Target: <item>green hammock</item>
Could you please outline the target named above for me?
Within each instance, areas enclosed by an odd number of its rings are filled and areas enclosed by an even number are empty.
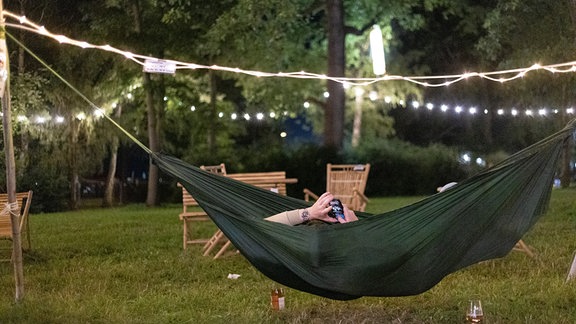
[[[574,121],[561,131],[525,149],[486,171],[459,183],[451,189],[395,211],[379,214],[358,213],[359,221],[345,224],[313,226],[291,226],[267,221],[262,218],[284,211],[309,206],[305,201],[283,196],[225,177],[212,174],[167,155],[152,154],[153,161],[165,172],[178,179],[243,255],[260,271],[273,280],[292,288],[333,299],[348,300],[366,296],[402,296],[419,294],[431,288],[449,274],[477,262],[505,256],[531,227],[545,210],[548,205],[557,164],[564,142],[572,136],[575,126]]]

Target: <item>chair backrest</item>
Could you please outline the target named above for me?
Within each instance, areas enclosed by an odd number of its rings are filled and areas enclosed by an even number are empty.
[[[292,178],[286,178],[286,171],[273,171],[271,172],[261,172],[239,173],[228,174],[227,176],[233,179],[241,181],[258,187],[278,193],[278,194],[286,196],[287,194],[286,184],[291,183],[296,183],[298,179]]]
[[[206,171],[217,174],[222,175],[226,175],[226,168],[224,163],[222,163],[218,165],[205,166],[205,165],[200,166],[200,168]]]
[[[182,214],[188,214],[188,207],[196,207],[199,205],[196,201],[180,183],[177,184],[182,188],[182,196],[183,210]],[[199,167],[204,170],[212,173],[221,175],[226,176],[226,170],[225,165],[226,164],[222,163],[218,165],[205,166],[205,164]]]
[[[364,195],[365,190],[370,169],[370,164],[335,164],[327,163],[327,182],[326,187],[328,192],[332,193],[335,197],[341,200],[343,204],[348,205],[352,210],[364,211],[365,207],[365,203],[363,203],[358,194]]]

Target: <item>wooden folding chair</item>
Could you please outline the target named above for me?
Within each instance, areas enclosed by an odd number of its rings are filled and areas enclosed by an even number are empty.
[[[186,249],[188,244],[204,244],[208,242],[209,238],[193,238],[191,233],[193,229],[191,226],[192,222],[209,220],[208,216],[204,211],[200,209],[197,202],[187,191],[181,184],[177,184],[182,188],[182,199],[183,211],[179,214],[179,218],[183,221],[183,249]],[[209,166],[201,166],[200,168],[212,173],[223,175],[226,175],[225,163],[220,163],[222,164]]]
[[[19,221],[20,232],[22,240],[22,249],[31,249],[31,242],[29,224],[29,211],[32,199],[33,191],[28,191],[26,192],[22,192],[16,193],[16,201],[20,210]],[[0,208],[2,211],[0,214],[0,239],[12,240],[12,229],[10,213],[8,206],[8,198],[7,194],[0,194]]]
[[[335,164],[327,163],[326,191],[331,193],[350,209],[357,211],[365,211],[366,205],[369,200],[364,194],[370,169],[370,164]],[[304,189],[305,201],[312,199],[316,200],[319,196],[308,189]]]
[[[272,191],[280,195],[286,195],[287,193],[286,185],[296,183],[299,181],[295,178],[286,178],[286,171],[273,171],[271,172],[259,172],[241,173],[227,174],[226,176],[264,189]],[[204,256],[208,256],[217,246],[220,246],[213,258],[216,259],[224,255],[232,244],[221,230],[217,230],[204,246]]]

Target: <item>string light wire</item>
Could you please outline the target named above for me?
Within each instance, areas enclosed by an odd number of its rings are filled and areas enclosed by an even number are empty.
[[[257,76],[271,76],[293,78],[307,78],[328,79],[350,85],[354,82],[362,82],[354,85],[361,85],[387,80],[405,80],[428,86],[444,86],[473,77],[480,77],[492,81],[505,82],[524,77],[529,71],[544,70],[554,73],[558,72],[563,73],[576,72],[576,62],[563,63],[544,66],[536,64],[528,68],[522,68],[482,73],[472,72],[459,75],[402,77],[398,76],[387,76],[380,78],[329,78],[323,75],[318,75],[306,72],[270,73],[255,71],[242,70],[238,68],[233,68],[217,66],[204,66],[196,64],[173,61],[168,61],[177,65],[178,69],[190,68],[197,69],[212,69],[237,73],[242,73]],[[65,43],[85,48],[94,48],[120,54],[143,66],[148,59],[159,60],[153,57],[135,54],[117,49],[107,45],[93,45],[86,42],[73,40],[63,35],[56,35],[49,32],[42,26],[35,25],[24,17],[20,17],[5,11],[6,15],[19,20],[21,24],[6,23],[7,26],[25,30],[53,38],[61,43]],[[9,37],[43,65],[65,84],[75,92],[94,109],[95,113],[108,119],[146,151],[150,150],[141,143],[112,119],[104,113],[102,109],[95,104],[59,74],[12,35],[7,33]],[[439,79],[450,79],[450,81],[435,84],[418,80],[437,80]],[[542,116],[547,114],[547,110],[540,109],[537,115]],[[453,109],[458,114],[462,113],[462,108],[457,106]],[[443,104],[440,111],[445,112],[450,108]],[[574,108],[567,108],[567,114],[574,114]],[[499,109],[498,115],[505,115],[505,109]],[[511,115],[516,117],[517,113],[512,108]],[[492,76],[513,75],[506,78]],[[528,117],[532,112],[528,110],[524,112]],[[255,117],[259,120],[264,119],[263,115]],[[251,116],[245,115],[244,119],[249,120]],[[551,113],[559,113],[557,109]],[[433,110],[433,105],[427,109]],[[469,109],[469,114],[475,114]],[[233,114],[231,119],[236,119]]]
[[[197,70],[201,69],[212,70],[248,75],[258,77],[270,77],[304,79],[328,80],[340,83],[346,86],[365,86],[379,82],[388,81],[405,81],[426,87],[444,87],[474,77],[502,83],[521,78],[531,71],[543,70],[552,73],[571,73],[576,72],[576,61],[546,65],[535,64],[530,67],[488,72],[468,72],[461,74],[426,76],[409,76],[389,75],[373,78],[363,78],[333,77],[304,71],[294,72],[269,72],[250,70],[214,65],[205,65],[180,61],[159,59],[154,57],[137,54],[126,51],[107,45],[96,45],[83,41],[75,40],[66,36],[52,33],[45,28],[31,21],[24,16],[20,16],[4,10],[4,16],[15,20],[19,23],[5,23],[8,27],[23,29],[55,40],[62,44],[67,44],[87,49],[96,49],[118,54],[139,64],[144,66],[147,60],[164,61],[175,66],[176,70]],[[437,80],[445,80],[441,82]]]
[[[6,35],[42,64],[66,85],[76,93],[93,108],[95,114],[101,117],[105,117],[109,120],[130,138],[134,141],[146,151],[149,151],[147,147],[141,143],[106,114],[103,109],[99,107],[88,98],[53,69],[45,62],[11,34],[7,32]],[[463,113],[464,109],[458,105],[451,109],[448,105],[442,104],[440,107],[441,112],[445,113],[452,109],[457,115]],[[509,114],[514,117],[518,116],[518,111],[515,109],[498,109],[497,116],[503,116]],[[538,109],[538,116],[545,116],[549,114],[557,114],[561,111],[558,109],[553,109],[549,110],[544,108]],[[425,105],[428,111],[436,110],[435,105],[430,102]],[[417,109],[423,104],[417,101],[413,101],[411,105],[413,109]],[[18,116],[19,122],[25,122],[32,119],[25,116]],[[566,109],[566,114],[574,114],[574,108],[570,107]],[[469,108],[468,113],[472,115],[476,115],[476,108]],[[533,116],[532,111],[528,109],[523,114],[527,116]],[[260,113],[256,117],[257,120],[263,120],[265,115]],[[234,113],[229,117],[233,120],[238,120],[238,115]],[[249,121],[252,117],[246,113],[242,119]],[[61,117],[57,117],[57,122],[62,123]],[[374,101],[378,100],[377,96],[370,99]],[[35,122],[41,123],[38,116]],[[308,108],[307,102],[304,103],[305,107]],[[221,112],[218,117],[224,117]],[[403,103],[400,106],[407,108]],[[387,102],[385,97],[383,101]]]
[[[146,152],[149,154],[153,154],[153,152],[145,145],[109,116],[103,113],[104,110],[91,101],[91,100],[69,82],[56,71],[53,69],[43,60],[34,53],[12,35],[8,32],[5,34],[18,45],[22,48],[40,63],[43,65],[60,80],[68,87],[73,91],[93,109],[98,115],[107,119],[130,139],[139,146]]]

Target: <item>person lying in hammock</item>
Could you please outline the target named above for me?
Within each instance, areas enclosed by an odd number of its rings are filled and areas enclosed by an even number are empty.
[[[284,212],[265,218],[266,220],[290,225],[298,225],[304,223],[319,221],[327,223],[345,223],[359,220],[355,214],[354,211],[350,210],[347,206],[343,205],[343,217],[334,217],[329,215],[332,211],[332,207],[329,203],[335,198],[331,193],[327,192],[320,196],[316,202],[310,207],[303,209],[298,209]]]

